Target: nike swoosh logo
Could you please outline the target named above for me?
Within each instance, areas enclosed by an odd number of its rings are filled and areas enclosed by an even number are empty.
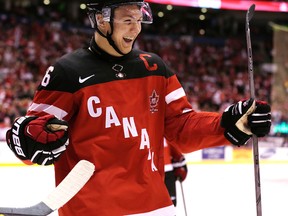
[[[79,78],[79,83],[83,83],[89,79],[95,76],[95,74],[92,75],[85,78],[81,78],[81,75]]]

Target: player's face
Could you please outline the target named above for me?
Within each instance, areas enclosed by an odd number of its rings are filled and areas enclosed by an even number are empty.
[[[141,28],[142,14],[138,6],[134,5],[125,5],[127,6],[122,6],[116,9],[115,11],[113,23],[114,27],[114,32],[113,30],[112,38],[115,43],[115,45],[119,48],[122,53],[126,54],[130,52],[132,48],[134,42],[138,35],[141,31]]]

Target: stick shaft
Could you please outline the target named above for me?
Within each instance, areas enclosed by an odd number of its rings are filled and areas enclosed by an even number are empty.
[[[255,189],[256,199],[256,206],[257,216],[262,216],[261,194],[260,171],[259,156],[258,140],[257,136],[253,134],[252,137],[253,154],[254,166]],[[255,99],[255,93],[254,78],[253,65],[252,50],[250,32],[249,22],[253,15],[255,7],[255,5],[252,5],[247,12],[246,19],[246,34],[247,48],[248,62],[249,82],[250,97],[254,99]]]
[[[185,212],[185,216],[189,215],[187,214],[186,203],[184,192],[183,186],[181,180],[180,183],[181,189],[183,204]]]
[[[261,195],[261,189],[260,172],[259,156],[258,145],[258,139],[256,135],[253,135],[252,137],[253,147],[253,151],[254,167],[255,185],[256,202],[256,206],[257,216],[262,216],[262,212]]]
[[[249,23],[248,21],[248,26],[246,32],[247,42],[247,46],[248,64],[249,79],[249,83],[250,97],[254,99],[255,99],[255,95],[254,78],[253,64],[252,51],[251,41],[250,32]]]

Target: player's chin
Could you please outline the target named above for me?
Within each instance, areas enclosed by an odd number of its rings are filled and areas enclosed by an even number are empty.
[[[121,45],[121,52],[125,54],[127,54],[132,50],[133,46],[133,41],[129,41],[129,42],[124,40]]]
[[[132,46],[130,47],[126,47],[121,50],[122,53],[125,54],[129,54],[127,53],[131,52],[132,48]]]

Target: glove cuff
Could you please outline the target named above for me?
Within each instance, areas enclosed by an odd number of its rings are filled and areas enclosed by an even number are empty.
[[[184,156],[182,156],[179,161],[178,159],[177,161],[173,159],[172,160],[172,164],[173,168],[178,168],[182,167],[186,165],[186,161]]]
[[[37,118],[38,117],[34,117],[24,116],[15,120],[11,128],[11,129],[8,130],[6,134],[6,141],[10,149],[15,153],[18,158],[22,160],[26,160],[29,159],[28,152],[26,146],[27,146],[25,138],[23,135],[24,134],[25,126],[31,121]]]
[[[246,143],[250,138],[252,136],[245,133],[240,130],[235,126],[236,127],[229,128],[231,129],[226,129],[224,133],[225,138],[234,145],[238,146],[238,147],[246,144]]]

